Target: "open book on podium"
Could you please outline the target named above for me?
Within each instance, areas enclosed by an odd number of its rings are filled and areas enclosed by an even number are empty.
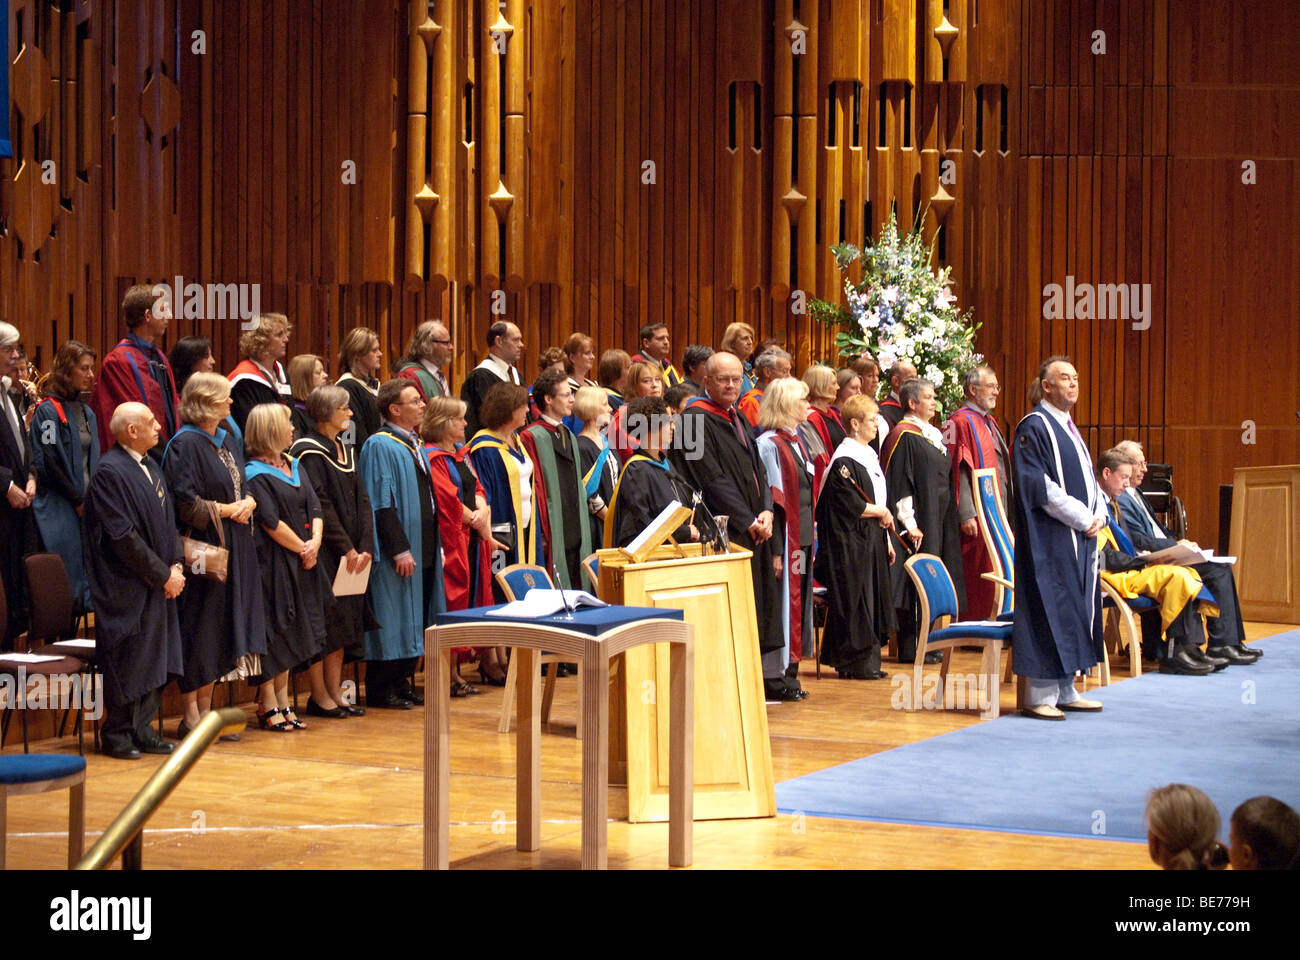
[[[655,550],[665,543],[677,546],[672,539],[674,531],[693,516],[694,511],[673,499],[651,522],[640,534],[624,547],[619,548],[628,559],[635,563],[644,563]],[[677,551],[679,556],[684,556],[679,547]]]

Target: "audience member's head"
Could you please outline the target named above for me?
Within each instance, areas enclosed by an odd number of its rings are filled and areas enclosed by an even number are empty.
[[[856,358],[849,368],[860,376],[862,392],[874,398],[878,393],[881,374],[880,364],[869,354],[863,354]]]
[[[690,398],[697,395],[697,390],[688,383],[680,383],[668,388],[664,393],[664,401],[673,413],[681,414]],[[700,376],[704,376],[702,370]]]
[[[346,408],[349,412],[343,420],[350,418],[350,396],[345,388],[330,384],[315,387],[308,395],[305,402],[306,412],[310,420],[320,426],[330,424],[335,420],[335,415]],[[342,428],[344,422],[340,422],[336,425]]]
[[[861,394],[865,394],[874,398],[875,394],[874,390],[868,391],[863,387],[861,375],[852,368],[844,368],[835,372],[837,391],[834,406],[840,408],[849,398]]]
[[[92,388],[94,383],[96,353],[86,344],[77,340],[67,340],[57,351],[48,374],[41,383],[43,396],[75,399]]]
[[[489,353],[508,364],[512,365],[518,362],[523,350],[523,342],[522,333],[516,325],[507,321],[497,321],[490,326],[487,332],[486,339]]]
[[[753,362],[753,368],[757,386],[763,390],[776,380],[789,377],[791,372],[792,357],[788,352],[776,347],[771,347],[758,355]]]
[[[340,346],[339,359],[340,376],[350,373],[354,377],[363,381],[378,377],[382,366],[382,346],[378,335],[371,329],[364,327],[358,327],[350,330],[344,337]]]
[[[725,409],[734,405],[740,396],[743,379],[743,367],[740,358],[730,352],[720,351],[712,356],[706,364],[705,378],[702,387],[711,400]]]
[[[533,384],[532,392],[534,401],[541,412],[555,420],[562,420],[572,412],[573,392],[569,383],[568,374],[562,368],[556,369],[552,368],[543,373]]]
[[[1098,457],[1097,468],[1099,483],[1108,497],[1114,498],[1120,496],[1131,481],[1133,473],[1132,459],[1128,453],[1116,446],[1105,451]]]
[[[218,423],[230,414],[231,383],[226,377],[210,372],[195,372],[189,378],[181,395],[178,416],[180,421],[202,428]]]
[[[878,405],[874,399],[864,394],[858,394],[849,398],[839,410],[847,434],[863,444],[868,444],[874,440],[878,432]]]
[[[726,327],[720,342],[719,350],[733,354],[743,361],[748,359],[754,348],[756,334],[754,328],[747,323],[739,322],[733,322]]]
[[[594,424],[598,430],[608,426],[611,416],[608,393],[600,387],[583,386],[574,394],[573,414],[587,426]]]
[[[284,358],[292,329],[292,325],[282,313],[263,313],[256,318],[252,327],[241,334],[239,341],[240,356],[244,359],[249,359],[268,367]]]
[[[992,411],[996,405],[1000,391],[1000,386],[995,372],[985,364],[969,369],[963,376],[963,392],[967,401],[973,403],[986,413]]]
[[[425,403],[415,383],[407,378],[394,378],[381,383],[376,398],[376,404],[381,418],[405,430],[415,430],[422,421]]]
[[[667,362],[671,349],[671,344],[669,328],[664,322],[646,324],[640,331],[640,351],[643,356],[654,360],[662,364]]]
[[[838,387],[835,370],[823,364],[813,364],[806,369],[801,380],[808,386],[808,401],[814,405],[821,403],[828,406],[837,399]]]
[[[934,386],[931,381],[914,376],[903,383],[899,389],[899,400],[905,414],[914,416],[928,424],[933,417],[937,407]]]
[[[557,371],[565,374],[567,380],[566,360],[568,359],[560,347],[547,347],[539,354],[538,361],[539,373],[543,374],[549,371]]]
[[[110,418],[109,429],[118,444],[142,455],[155,446],[159,439],[161,426],[148,406],[138,402],[127,402],[118,406]]]
[[[628,436],[639,447],[654,451],[666,449],[670,446],[675,430],[675,418],[671,415],[663,398],[659,396],[643,396],[629,402],[624,422],[625,429]]]
[[[164,334],[173,312],[168,296],[159,294],[166,287],[137,284],[129,288],[124,296],[121,308],[125,325],[128,331],[151,342],[155,341]]]
[[[279,403],[266,403],[255,406],[249,413],[244,426],[244,445],[248,457],[257,459],[277,456],[293,444],[293,430],[289,408]]]
[[[325,369],[323,358],[313,354],[298,354],[291,359],[287,368],[287,375],[293,398],[302,402],[317,387],[328,382],[328,375]]]
[[[791,430],[799,423],[807,419],[809,406],[807,400],[809,389],[805,382],[787,376],[772,381],[765,390],[758,414],[758,427],[765,430]]]
[[[456,397],[434,397],[427,402],[420,429],[421,438],[428,443],[439,444],[449,441],[463,441],[467,406],[465,402]]]
[[[1116,444],[1116,448],[1123,451],[1129,455],[1133,464],[1133,478],[1130,486],[1139,487],[1143,481],[1147,472],[1147,463],[1144,449],[1139,442],[1132,440],[1123,440]]]
[[[1034,407],[1044,400],[1059,409],[1067,412],[1077,403],[1079,392],[1079,381],[1077,371],[1067,356],[1055,355],[1044,360],[1030,389],[1029,400]]]
[[[1233,870],[1283,870],[1300,868],[1300,815],[1288,805],[1270,796],[1257,796],[1242,803],[1233,813],[1230,820],[1229,843],[1229,855]]]
[[[616,348],[607,350],[602,353],[598,367],[597,378],[599,385],[613,390],[619,393],[625,393],[627,388],[627,375],[632,362],[629,354],[625,351]]]
[[[425,360],[437,367],[443,367],[450,363],[453,352],[453,346],[448,328],[439,320],[426,320],[417,326],[409,342],[405,353],[402,358],[402,363],[420,363]]]
[[[638,361],[631,364],[627,377],[627,392],[628,398],[655,396],[663,397],[663,381],[658,367],[651,363]]]
[[[1184,784],[1170,784],[1151,791],[1145,815],[1148,832],[1148,849],[1153,862],[1166,870],[1220,869],[1226,862],[1223,846],[1217,840],[1220,824],[1219,814],[1209,797],[1197,788]]]
[[[901,388],[906,381],[917,377],[917,370],[913,364],[905,360],[896,360],[889,369],[890,392],[896,394],[901,398]]]
[[[497,433],[512,431],[522,427],[527,418],[529,399],[527,390],[521,386],[504,382],[494,385],[489,389],[478,412],[478,420],[481,427]]]
[[[704,366],[708,359],[715,351],[707,345],[693,344],[688,346],[684,352],[682,361],[684,377],[697,385],[701,383],[704,373]]]
[[[205,336],[186,336],[176,341],[169,354],[169,359],[178,392],[183,391],[185,383],[194,372],[211,372],[215,370],[216,362],[211,349],[211,340]]]
[[[566,372],[580,381],[588,377],[595,363],[594,344],[592,338],[585,334],[575,332],[568,337],[563,346]]]
[[[19,351],[20,332],[17,328],[6,322],[0,321],[0,376],[14,378],[18,377],[20,373],[16,361]]]

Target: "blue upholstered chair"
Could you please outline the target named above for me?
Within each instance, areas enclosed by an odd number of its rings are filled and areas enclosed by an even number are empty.
[[[599,563],[597,553],[593,553],[581,561],[582,569],[587,582],[587,590],[599,598]]]
[[[70,790],[68,865],[70,869],[81,859],[84,841],[84,790],[86,763],[84,757],[59,754],[0,755],[0,870],[5,869],[5,854],[7,842],[7,802],[9,796],[42,793],[66,788]]]
[[[977,518],[988,555],[993,563],[993,571],[981,575],[995,584],[994,607],[986,615],[999,620],[1012,620],[1014,610],[1014,557],[1015,541],[1004,511],[997,470],[992,467],[972,471],[972,480]]]
[[[512,564],[495,574],[497,582],[508,602],[524,598],[529,590],[534,588],[553,589],[553,582],[547,571],[541,566],[526,564]],[[545,677],[541,711],[542,722],[548,724],[559,667],[564,658],[558,655],[542,652],[537,659]],[[517,659],[512,655],[509,662],[498,729],[501,734],[510,732],[517,686]],[[576,728],[576,735],[580,740],[582,731],[581,696],[578,700],[579,713]],[[581,665],[577,679],[581,682]],[[549,664],[551,668],[548,673],[545,667]]]
[[[917,553],[905,560],[905,568],[916,589],[921,604],[920,631],[913,666],[913,695],[908,701],[910,710],[919,707],[925,654],[934,651],[943,652],[943,660],[940,670],[940,684],[936,693],[936,706],[946,705],[949,698],[944,696],[952,652],[955,647],[978,646],[982,651],[979,687],[987,696],[987,701],[996,711],[1000,694],[1000,660],[1002,643],[1010,640],[1013,624],[1008,621],[968,621],[952,623],[958,612],[956,593],[950,576],[941,559],[933,554]]]

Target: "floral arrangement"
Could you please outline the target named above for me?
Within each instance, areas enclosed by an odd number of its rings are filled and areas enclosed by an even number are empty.
[[[886,371],[897,359],[909,361],[923,378],[933,381],[940,410],[950,414],[962,404],[961,375],[984,360],[974,349],[974,337],[979,325],[973,322],[971,310],[960,311],[949,288],[950,266],[937,271],[931,268],[932,250],[923,240],[919,225],[901,237],[893,213],[877,241],[861,249],[849,243],[832,246],[841,273],[860,258],[864,266],[862,279],[858,284],[845,277],[845,305],[813,299],[809,313],[819,322],[837,329],[836,343],[841,359],[870,353]]]

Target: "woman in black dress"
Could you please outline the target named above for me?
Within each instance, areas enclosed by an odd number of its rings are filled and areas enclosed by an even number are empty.
[[[871,444],[877,432],[877,405],[871,398],[859,395],[848,398],[841,413],[848,434],[831,456],[816,507],[818,543],[814,572],[817,581],[827,588],[827,618],[823,632],[821,661],[837,668],[841,679],[883,679],[889,675],[880,669],[880,645],[890,631],[897,629],[888,568],[897,558],[889,535],[894,521],[887,505],[885,478]]]
[[[188,378],[178,414],[183,425],[166,448],[163,460],[164,475],[176,505],[178,528],[182,534],[216,545],[220,540],[209,510],[216,510],[229,554],[227,578],[223,584],[190,567],[186,568],[186,588],[179,599],[179,615],[184,645],[184,675],[179,679],[184,715],[177,734],[182,738],[211,707],[212,683],[228,676],[241,678],[260,673],[259,658],[267,649],[258,563],[250,523],[257,502],[245,490],[243,447],[220,425],[231,413],[231,384],[219,374],[199,372]]]
[[[353,415],[351,428],[344,433],[344,441],[353,447],[354,452],[358,455],[367,438],[379,429],[381,420],[376,400],[383,355],[379,338],[372,330],[360,326],[348,332],[341,344],[339,358],[340,377],[336,384],[348,392]]]
[[[253,407],[263,403],[291,403],[291,390],[282,362],[286,354],[292,326],[283,314],[268,313],[260,315],[254,327],[241,334],[239,342],[241,361],[229,375],[233,400],[231,416],[242,435],[247,417]]]
[[[604,540],[606,546],[625,546],[634,540],[674,498],[684,506],[691,506],[694,492],[665,456],[675,432],[675,417],[669,415],[667,405],[660,396],[640,397],[625,405],[628,436],[637,441],[637,448],[623,467],[613,494]],[[699,541],[700,535],[696,527],[688,522],[680,525],[673,535],[677,542]]]
[[[331,588],[317,559],[323,538],[323,521],[318,500],[310,482],[300,475],[297,462],[283,454],[293,443],[293,429],[288,408],[278,403],[255,406],[246,420],[245,445],[249,460],[246,470],[250,491],[257,500],[254,535],[261,570],[267,634],[267,654],[263,657],[258,718],[260,727],[281,733],[306,727],[293,711],[288,694],[288,672],[320,655],[326,640],[326,605]]]
[[[354,573],[366,568],[372,559],[374,547],[373,518],[366,489],[356,471],[354,451],[339,439],[353,415],[346,390],[333,384],[316,387],[306,398],[306,412],[315,427],[295,443],[289,452],[298,462],[300,474],[308,479],[319,500],[325,526],[319,562],[332,584],[341,564]],[[311,695],[306,708],[307,715],[333,718],[364,715],[366,710],[346,701],[341,686],[344,659],[352,661],[364,659],[364,632],[373,622],[367,591],[356,595],[335,598],[326,623],[325,655],[310,671]]]
[[[288,377],[292,394],[291,417],[295,440],[315,430],[315,423],[307,413],[306,400],[309,394],[316,388],[328,383],[328,375],[322,358],[313,354],[299,354],[290,360],[288,366]]]
[[[603,544],[605,523],[619,469],[619,458],[609,445],[605,432],[612,418],[608,395],[601,387],[581,387],[575,394],[572,414],[582,422],[582,430],[578,437],[581,473],[585,488],[591,529],[591,544],[596,545]]]

